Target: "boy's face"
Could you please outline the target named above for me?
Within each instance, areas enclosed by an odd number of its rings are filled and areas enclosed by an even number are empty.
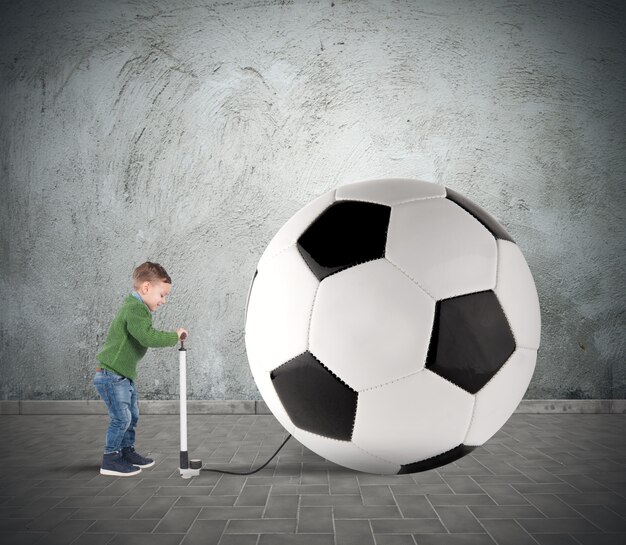
[[[153,313],[160,305],[165,304],[167,295],[168,295],[172,285],[161,281],[146,281],[141,284],[138,292],[144,302]]]

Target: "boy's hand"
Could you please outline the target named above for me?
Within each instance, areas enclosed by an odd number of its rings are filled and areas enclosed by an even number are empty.
[[[188,332],[184,328],[180,328],[176,330],[176,332],[178,335],[179,340],[181,340],[181,336],[187,337],[188,336]]]

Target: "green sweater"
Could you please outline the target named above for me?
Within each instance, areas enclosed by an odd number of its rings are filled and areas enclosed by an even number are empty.
[[[145,304],[132,295],[129,295],[111,323],[103,349],[95,356],[103,367],[134,380],[137,374],[136,369],[137,364],[144,355],[149,347],[164,347],[177,345],[178,333],[153,330],[151,313]]]

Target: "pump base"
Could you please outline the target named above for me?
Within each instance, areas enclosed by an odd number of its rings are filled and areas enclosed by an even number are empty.
[[[199,476],[200,474],[200,469],[184,468],[179,468],[180,476],[184,479],[188,479],[195,476]]]
[[[182,478],[188,479],[194,476],[199,476],[202,465],[202,461],[199,459],[193,459],[189,460],[187,451],[181,451],[180,456],[180,465],[179,470]]]

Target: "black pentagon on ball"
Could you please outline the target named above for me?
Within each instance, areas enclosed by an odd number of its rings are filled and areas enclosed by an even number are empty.
[[[515,242],[501,224],[491,215],[478,205],[464,196],[446,187],[446,198],[455,203],[477,219],[478,221],[492,233],[495,238]]]
[[[494,376],[515,350],[515,341],[507,319],[495,293],[489,290],[443,300],[436,302],[433,330],[429,346],[425,367],[474,395]]]
[[[358,393],[340,380],[324,366],[314,355],[307,351],[275,369],[270,374],[273,385],[291,421],[300,429],[331,438],[348,441],[351,439],[357,406]]]
[[[297,241],[298,250],[309,267],[319,280],[349,267],[372,260],[384,257],[391,207],[373,203],[347,200],[337,202],[327,208],[304,232]]]
[[[450,450],[441,454],[424,460],[413,463],[402,465],[400,471],[399,469],[398,474],[407,474],[425,471],[446,465],[459,459],[473,451],[476,447],[462,444]]]

